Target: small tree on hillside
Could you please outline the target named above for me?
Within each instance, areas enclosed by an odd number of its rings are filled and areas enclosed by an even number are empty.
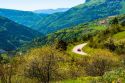
[[[111,22],[111,24],[118,24],[119,23],[118,18],[115,17]]]
[[[54,49],[49,47],[44,47],[46,48],[38,49],[37,51],[37,55],[33,55],[38,57],[34,57],[34,59],[32,59],[30,63],[29,62],[27,69],[26,67],[25,75],[30,78],[35,78],[39,80],[41,82],[45,83],[49,83],[50,81],[54,81],[61,78],[62,79],[61,75],[59,73],[59,63],[64,62],[64,57],[60,55],[62,55],[62,54],[58,52],[58,51]],[[32,56],[32,53],[31,54]]]
[[[11,80],[14,75],[15,75],[16,71],[16,69],[17,63],[13,63],[13,59],[11,58],[10,60],[8,57],[4,57],[5,56],[4,54],[3,58],[1,58],[0,65],[0,74],[1,82],[4,83],[12,83],[12,80]]]
[[[58,40],[56,46],[56,48],[61,50],[62,51],[68,50],[67,49],[68,44],[64,41],[62,40]]]

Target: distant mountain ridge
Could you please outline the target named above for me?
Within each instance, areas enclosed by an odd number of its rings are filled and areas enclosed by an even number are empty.
[[[80,23],[84,23],[100,18],[104,18],[110,16],[116,15],[123,14],[125,13],[125,0],[87,0],[86,3],[78,5],[79,6],[74,7],[63,13],[58,14],[60,13],[50,15],[46,17],[40,21],[36,23],[35,28],[37,25],[37,30],[38,30],[46,34],[49,33],[54,32],[61,29],[68,27],[74,26],[80,24]]]
[[[7,18],[20,24],[24,25],[28,27],[32,27],[30,26],[34,25],[35,22],[38,21],[44,17],[45,17],[49,14],[37,14],[33,12],[29,11],[22,11],[18,10],[6,9],[1,9],[0,7],[0,16],[6,17]],[[31,28],[34,29],[34,27]]]
[[[38,33],[38,32],[28,28],[29,27],[26,27],[22,25],[16,23],[4,17],[1,17],[0,15],[0,49],[8,51],[14,50],[21,46],[21,45],[30,41],[34,38],[40,36],[44,36],[40,33]]]
[[[61,12],[65,12],[69,10],[71,8],[59,8],[57,9],[47,9],[37,10],[33,11],[36,13],[49,14],[57,13]]]

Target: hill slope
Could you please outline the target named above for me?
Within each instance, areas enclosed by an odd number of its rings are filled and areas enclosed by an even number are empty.
[[[122,16],[119,16],[114,19],[113,20],[112,25],[108,26],[108,27],[107,29],[103,31],[98,33],[97,35],[92,38],[89,44],[90,47],[95,49],[99,48],[103,49],[107,49],[111,51],[120,55],[125,54],[125,15],[120,15]]]
[[[29,28],[22,25],[16,23],[6,18],[0,16],[0,49],[7,50],[5,51],[12,50],[13,50],[17,48],[24,43],[25,43],[29,41],[30,41],[37,36],[41,36],[43,34],[41,34],[36,31],[29,29]]]
[[[43,19],[36,25],[34,26],[38,26],[38,30],[42,31],[40,32],[48,33],[56,31],[60,29],[66,28],[67,27],[74,26],[78,24],[87,22],[100,18],[104,18],[104,17],[116,15],[125,13],[124,10],[125,4],[124,6],[125,2],[124,0],[89,0],[85,3],[72,8],[66,12],[59,14],[53,14],[48,16]]]
[[[0,9],[0,16],[6,17],[9,18],[9,19],[14,21],[20,24],[24,25],[28,27],[30,27],[37,21],[38,21],[44,17],[48,15],[46,14],[38,14],[28,11],[21,11],[17,10],[5,9]],[[32,27],[32,29],[35,29],[35,27]]]

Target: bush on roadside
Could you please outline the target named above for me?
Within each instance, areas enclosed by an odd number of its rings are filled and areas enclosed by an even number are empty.
[[[99,50],[98,53],[94,53],[94,54],[91,58],[90,56],[90,60],[87,62],[85,67],[84,68],[87,75],[92,76],[100,76],[104,75],[104,73],[113,69],[116,67],[118,67],[119,63],[118,57],[115,56],[111,53],[107,51],[105,51]]]
[[[123,68],[120,68],[113,70],[109,72],[107,72],[103,75],[102,80],[107,83],[113,83],[111,82],[118,83],[124,83],[125,81],[125,69]]]

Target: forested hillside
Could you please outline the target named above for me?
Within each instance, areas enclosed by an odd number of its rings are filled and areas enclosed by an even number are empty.
[[[38,32],[28,28],[29,27],[26,27],[22,25],[16,23],[4,17],[1,17],[0,15],[0,49],[2,49],[8,51],[17,49],[18,47],[24,43],[31,41],[32,39],[39,36],[44,36],[40,33],[38,33]]]
[[[36,21],[38,21],[44,17],[48,16],[46,15],[48,14],[44,14],[40,13],[42,14],[37,14],[33,12],[27,11],[14,10],[8,9],[0,9],[0,16],[2,16],[10,19],[11,20],[12,20],[20,24],[24,25],[33,29],[37,28],[35,27],[30,27],[36,23]]]
[[[124,10],[125,3],[124,0],[90,0],[85,3],[72,8],[66,12],[59,14],[54,14],[50,15],[47,17],[46,17],[37,23],[36,24],[35,26],[38,26],[37,29],[44,33],[48,33],[56,31],[67,27],[74,26],[81,23],[85,23],[99,18],[104,18],[110,16],[121,14],[125,13]]]
[[[80,24],[76,26],[67,28],[65,29],[59,30],[53,33],[51,33],[47,35],[46,36],[41,38],[42,37],[39,37],[35,39],[27,45],[26,46],[25,45],[23,49],[26,48],[24,49],[28,49],[32,47],[40,46],[48,44],[53,44],[55,42],[63,41],[67,43],[70,43],[82,41],[86,41],[93,37],[93,36],[97,34],[95,33],[106,29],[107,29],[107,25],[108,27],[110,20],[114,17],[106,17],[108,18],[100,19],[96,20],[91,22],[85,23]]]

